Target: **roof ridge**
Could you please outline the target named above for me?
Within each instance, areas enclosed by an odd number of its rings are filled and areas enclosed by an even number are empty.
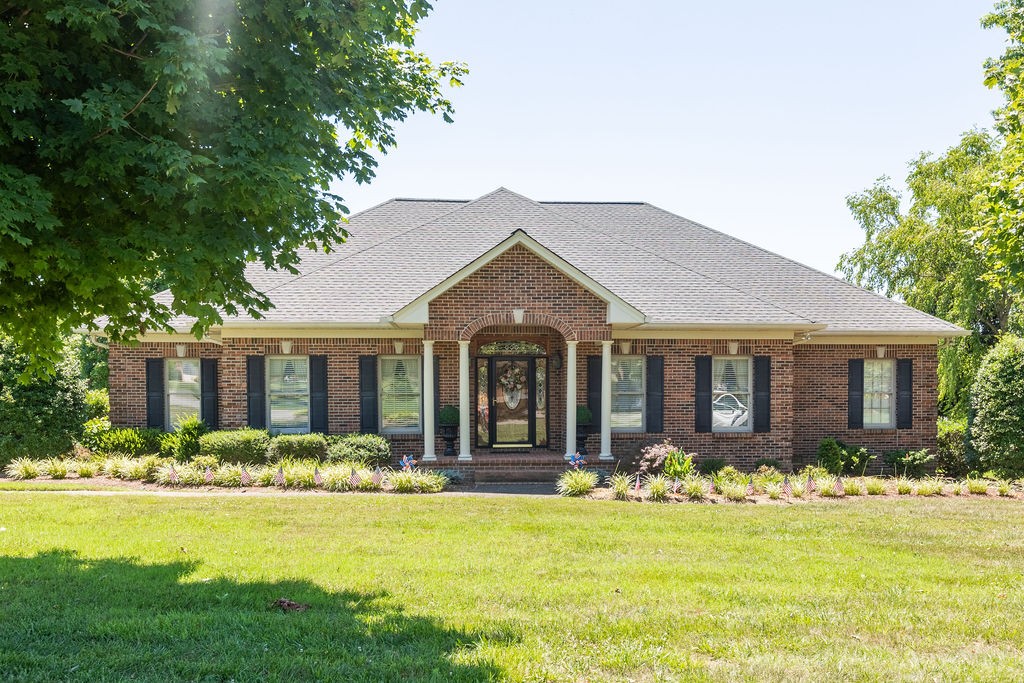
[[[693,220],[679,215],[648,202],[643,202],[643,204],[674,218],[679,219],[705,230],[750,247],[765,254],[778,258],[806,270],[829,278],[837,282],[859,290],[890,303],[896,303],[904,307],[953,327],[959,327],[948,321],[920,310],[901,301],[897,301],[872,290],[783,255]]]
[[[606,232],[589,221],[583,221],[567,216],[552,209],[548,209],[563,216],[572,221],[592,229],[600,234],[624,245],[631,247],[648,255],[653,256],[673,265],[742,294],[774,308],[811,323],[817,323],[817,321],[790,310],[772,301],[762,299],[757,295],[733,284],[726,282],[671,259],[657,252],[649,250],[631,242],[624,240],[617,236]],[[646,202],[641,202],[640,205],[650,205]],[[678,218],[682,217],[670,214]]]

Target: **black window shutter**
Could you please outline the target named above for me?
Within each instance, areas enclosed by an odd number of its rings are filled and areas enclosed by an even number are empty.
[[[712,431],[712,356],[695,356],[695,431],[699,433]]]
[[[440,356],[434,354],[433,359],[434,410],[435,426],[435,435],[439,431],[440,427],[439,415],[441,406],[440,391]]]
[[[754,382],[753,411],[753,432],[770,432],[771,416],[771,358],[767,356],[755,356],[753,360]]]
[[[165,427],[164,402],[164,358],[159,358],[146,359],[146,395],[147,427],[161,429]]]
[[[602,356],[587,356],[587,406],[590,410],[592,414],[592,419],[590,432],[595,433],[600,432],[601,427],[600,422],[602,411],[601,398],[602,370]]]
[[[378,433],[378,399],[377,360],[376,356],[359,356],[359,385],[360,407],[360,432],[365,433]]]
[[[310,409],[309,410],[310,432],[326,434],[328,430],[328,389],[327,366],[327,356],[321,355],[309,356]]]
[[[848,364],[848,429],[863,429],[863,397],[864,375],[864,359],[849,359]]]
[[[913,421],[913,359],[897,359],[896,386],[897,400],[896,411],[896,425],[898,429],[908,429],[912,427]]]
[[[263,429],[267,428],[266,411],[265,361],[263,356],[247,356],[247,396],[248,408],[247,421],[250,428]]]
[[[647,382],[646,391],[646,421],[645,432],[650,433],[660,433],[664,431],[664,356],[646,356],[646,365]]]
[[[200,384],[201,394],[201,418],[212,431],[219,428],[218,404],[218,359],[200,359],[201,373],[201,380]]]

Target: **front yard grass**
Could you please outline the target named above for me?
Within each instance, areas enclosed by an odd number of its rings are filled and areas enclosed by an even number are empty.
[[[757,679],[761,680],[884,679],[1017,679],[1024,665],[1024,504],[1003,498],[873,498],[799,505],[667,505],[504,496],[158,496],[143,493],[109,496],[0,492],[0,679],[29,680],[600,680]],[[269,605],[280,597],[310,606],[307,612],[284,612]]]

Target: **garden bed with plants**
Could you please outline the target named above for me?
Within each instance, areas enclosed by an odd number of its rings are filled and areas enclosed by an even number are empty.
[[[360,434],[328,437],[318,434],[284,435],[272,437],[264,430],[246,429],[207,432],[202,422],[192,419],[183,421],[174,432],[135,428],[112,429],[104,419],[87,422],[86,434],[70,456],[41,459],[16,458],[3,469],[4,476],[16,480],[87,480],[102,488],[126,482],[170,488],[209,487],[240,489],[259,488],[272,489],[414,493],[435,493],[444,490],[450,481],[444,472],[416,469],[411,458],[406,458],[401,469],[391,468],[392,456],[388,441],[381,436]]]
[[[795,473],[783,473],[776,462],[766,460],[752,473],[743,473],[719,460],[708,459],[698,465],[694,454],[688,454],[667,441],[644,449],[637,474],[618,473],[602,476],[601,472],[587,468],[581,460],[573,459],[573,467],[560,476],[555,488],[563,496],[627,501],[716,503],[721,502],[763,502],[794,503],[820,499],[843,499],[873,496],[994,496],[1006,498],[1024,498],[1024,481],[995,476],[991,473],[964,477],[924,476],[929,457],[925,450],[889,454],[887,460],[903,472],[900,476],[884,477],[863,475],[872,457],[865,449],[847,447],[833,439],[826,439],[822,444],[818,465],[806,467]]]

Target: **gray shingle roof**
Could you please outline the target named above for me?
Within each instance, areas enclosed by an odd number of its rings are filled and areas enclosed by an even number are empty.
[[[284,324],[363,324],[379,322],[445,280],[520,229],[646,315],[650,324],[729,325],[827,325],[828,333],[902,332],[943,336],[958,334],[958,327],[755,246],[645,203],[537,202],[502,188],[473,201],[393,199],[356,215],[350,220],[348,241],[329,254],[305,250],[299,276],[266,271],[262,266],[252,265],[247,274],[251,284],[268,295],[276,307],[263,318],[266,322]],[[192,322],[183,318],[175,320],[175,328],[187,328]]]

